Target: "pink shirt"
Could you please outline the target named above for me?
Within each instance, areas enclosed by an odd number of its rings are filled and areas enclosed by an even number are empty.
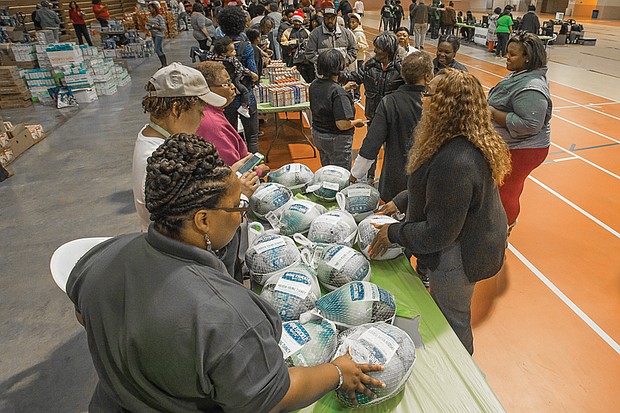
[[[220,157],[226,164],[230,166],[248,154],[247,147],[239,134],[228,121],[224,115],[223,110],[207,104],[203,112],[204,116],[196,133],[207,141],[212,143],[216,148]]]

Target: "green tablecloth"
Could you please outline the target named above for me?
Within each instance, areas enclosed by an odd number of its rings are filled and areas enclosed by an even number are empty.
[[[262,103],[257,105],[257,112],[260,114],[270,113],[287,112],[297,112],[305,110],[310,109],[310,102],[305,102],[307,103],[303,103],[287,106],[275,107],[268,103]]]
[[[403,256],[389,261],[373,261],[371,281],[393,293],[396,299],[398,316],[410,318],[420,315],[420,325],[419,332],[423,340],[425,349],[417,349],[417,358],[412,375],[408,381],[404,390],[396,397],[381,404],[360,409],[350,409],[342,408],[336,399],[335,393],[331,392],[312,405],[299,411],[305,413],[325,413],[346,411],[411,413],[415,412],[462,413],[470,412],[474,413],[506,412],[489,386],[482,373],[449,326],[427,291],[415,274],[408,260]]]

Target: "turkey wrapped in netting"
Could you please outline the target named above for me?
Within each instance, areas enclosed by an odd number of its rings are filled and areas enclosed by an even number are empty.
[[[318,299],[316,303],[316,311],[322,316],[334,322],[338,327],[343,329],[368,323],[382,321],[393,322],[396,311],[396,306],[394,296],[386,290],[370,282],[364,281],[355,281],[344,285]]]
[[[257,217],[263,220],[267,213],[274,211],[286,204],[293,196],[291,190],[285,186],[277,183],[261,183],[259,186],[249,199],[250,208]]]
[[[341,333],[338,338],[339,345],[334,358],[350,353],[354,362],[359,363],[383,365],[384,370],[366,373],[386,384],[386,388],[369,387],[377,396],[374,400],[362,393],[356,392],[357,407],[361,407],[380,403],[397,395],[404,387],[412,372],[416,358],[415,345],[407,333],[395,326],[385,323],[373,323],[359,326],[349,329]],[[356,407],[346,393],[337,391],[337,398],[345,407]]]
[[[370,279],[371,269],[369,261],[359,252],[347,246],[332,244],[316,247],[313,260],[316,266],[317,277],[322,285],[329,290],[332,291],[352,281],[367,281]]]
[[[336,196],[340,208],[345,210],[352,214],[357,223],[369,216],[378,208],[380,200],[380,195],[378,190],[374,187],[365,183],[355,183],[341,190]]]
[[[288,237],[272,233],[265,233],[257,238],[251,246],[247,249],[245,256],[245,261],[251,276],[254,281],[261,285],[272,276],[281,271],[300,262],[301,255],[294,241]]]
[[[338,337],[337,330],[334,324],[328,320],[324,319],[312,320],[302,324],[300,321],[292,321],[283,323],[282,335],[279,344],[282,351],[286,364],[290,367],[311,367],[330,362],[336,350]]]
[[[274,307],[283,321],[297,320],[301,314],[315,307],[316,300],[321,296],[320,287],[317,279],[314,270],[307,266],[300,263],[286,269],[286,270],[271,277],[265,282],[260,296]]]
[[[311,223],[307,238],[314,243],[333,243],[352,246],[354,242],[357,229],[357,224],[351,214],[345,211],[339,210],[333,210],[319,216]]]
[[[341,167],[333,165],[328,165],[317,170],[312,181],[308,186],[306,190],[308,193],[312,192],[318,198],[324,201],[332,201],[336,199],[336,194],[350,184],[350,171]]]
[[[277,210],[265,215],[271,225],[278,230],[281,235],[292,235],[296,233],[300,233],[304,234],[308,232],[311,224],[317,217],[327,212],[327,209],[323,206],[314,202],[307,200],[292,199],[291,201]]]
[[[397,257],[403,253],[403,248],[397,244],[392,244],[382,256],[378,255],[372,259],[370,256],[368,250],[380,229],[375,228],[373,224],[381,225],[398,223],[400,222],[391,217],[383,215],[371,215],[359,223],[358,228],[358,245],[363,254],[369,259],[380,260],[389,260]]]
[[[267,176],[267,181],[281,184],[285,186],[295,193],[301,192],[305,187],[307,185],[312,181],[314,174],[308,166],[298,163],[292,163],[283,166],[276,170],[271,172]]]

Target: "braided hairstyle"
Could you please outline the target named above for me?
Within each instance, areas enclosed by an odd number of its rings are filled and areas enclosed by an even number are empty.
[[[220,159],[215,147],[198,135],[178,133],[171,136],[148,158],[145,191],[146,206],[157,229],[166,233],[173,237],[178,237],[184,221],[192,218],[194,213],[201,209],[209,209],[217,206],[222,198],[226,194],[228,186],[227,180],[231,173],[231,169]]]

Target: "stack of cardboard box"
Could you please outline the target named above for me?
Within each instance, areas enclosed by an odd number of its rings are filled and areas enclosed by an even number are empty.
[[[0,66],[0,109],[21,108],[32,106],[31,93],[22,79],[21,78],[17,66]]]
[[[13,162],[18,157],[28,149],[45,138],[46,136],[44,131],[42,125],[30,125],[20,124],[14,125],[10,122],[3,122],[0,117],[0,163],[5,166]]]

